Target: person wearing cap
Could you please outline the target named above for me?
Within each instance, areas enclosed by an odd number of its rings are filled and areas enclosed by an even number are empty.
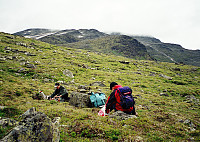
[[[116,111],[122,111],[126,113],[136,115],[135,109],[134,105],[132,109],[133,110],[127,110],[123,109],[119,103],[120,103],[120,98],[119,100],[120,96],[119,98],[119,93],[117,93],[117,89],[122,87],[122,86],[117,84],[116,82],[112,82],[111,84],[110,82],[110,90],[112,90],[112,92],[108,98],[107,102],[106,103],[106,107],[105,111],[107,114],[113,110],[114,109]]]
[[[64,89],[66,88],[62,86],[58,83],[57,84],[56,82],[54,87],[56,88],[52,95],[50,97],[51,100],[57,99],[59,101],[63,102],[69,100],[68,93],[66,89]]]

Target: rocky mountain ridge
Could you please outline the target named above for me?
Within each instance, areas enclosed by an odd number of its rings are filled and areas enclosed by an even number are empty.
[[[121,33],[115,34],[107,34],[99,31],[95,29],[77,29],[79,30],[73,29],[60,30],[40,29],[29,29],[22,31],[13,34],[33,38],[52,44],[64,46],[74,48],[79,48],[83,49],[96,51],[104,53],[119,55],[135,59],[151,59],[163,62],[179,63],[191,65],[200,66],[200,50],[192,50],[184,49],[181,45],[161,42],[159,39],[153,37],[143,36],[135,36],[127,35],[123,36]],[[135,40],[131,45],[130,38],[127,38],[120,43],[120,41],[117,43],[121,44],[114,48],[116,43],[112,41],[117,35],[120,38],[124,38],[125,36],[133,38],[140,44],[136,49],[134,45]],[[143,52],[144,53],[140,52],[137,56],[136,54],[140,47]],[[106,48],[105,51],[104,45],[110,48]],[[128,53],[123,53],[126,50]],[[123,45],[129,42],[129,44]],[[147,48],[144,50],[142,49]],[[137,49],[137,51],[134,50]]]
[[[133,36],[133,37],[146,46],[148,53],[158,61],[168,62],[177,63],[182,63],[191,65],[200,66],[200,50],[192,50],[184,49],[181,45],[169,43],[164,43],[159,40],[159,39],[148,37],[137,36]]]

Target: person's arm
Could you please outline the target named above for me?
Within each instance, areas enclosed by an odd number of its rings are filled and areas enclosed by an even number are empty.
[[[61,90],[60,91],[59,96],[62,97],[68,93],[66,89],[63,87],[59,89]]]
[[[115,96],[115,92],[116,90],[112,92],[109,97],[106,103],[106,113],[109,113],[110,108],[116,100]]]
[[[56,95],[56,89],[50,97],[51,99],[55,97],[54,96]]]

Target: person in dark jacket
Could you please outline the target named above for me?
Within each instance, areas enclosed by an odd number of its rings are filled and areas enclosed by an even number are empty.
[[[106,103],[106,113],[108,114],[110,112],[114,109],[116,111],[122,111],[129,114],[136,115],[134,104],[130,109],[123,109],[121,105],[120,104],[121,100],[120,102],[120,97],[118,92],[117,89],[122,87],[122,86],[117,84],[116,82],[112,82],[111,84],[110,82],[110,90],[112,90],[112,92],[108,98],[108,99]]]
[[[62,86],[58,83],[56,83],[55,86],[56,89],[50,97],[51,100],[54,100],[55,99],[62,102],[69,100],[68,93],[66,89],[64,89],[66,88]]]

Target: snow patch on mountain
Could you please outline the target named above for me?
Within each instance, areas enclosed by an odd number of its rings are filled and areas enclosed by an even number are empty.
[[[49,33],[41,34],[30,36],[32,35],[25,36],[26,38],[30,38],[39,39],[43,37],[51,35],[57,33],[55,32],[51,32]]]

